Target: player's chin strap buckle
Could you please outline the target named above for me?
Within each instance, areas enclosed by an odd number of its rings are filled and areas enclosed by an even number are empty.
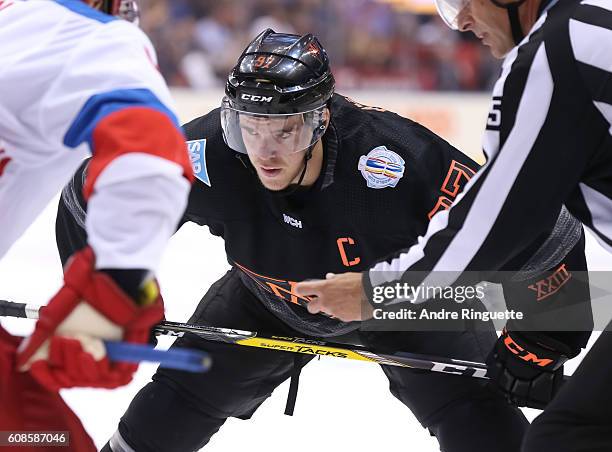
[[[284,414],[289,416],[293,415],[298,392],[299,380],[302,369],[304,365],[304,358],[302,354],[296,353],[294,356],[294,364],[291,375],[290,380],[290,385],[285,409]]]

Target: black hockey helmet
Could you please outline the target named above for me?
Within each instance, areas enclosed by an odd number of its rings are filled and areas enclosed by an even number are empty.
[[[300,35],[276,33],[272,29],[267,29],[258,35],[246,48],[228,77],[225,93],[234,108],[251,113],[274,114],[290,114],[311,111],[326,104],[334,92],[334,81],[326,51],[312,34]]]
[[[324,110],[334,91],[335,84],[326,51],[312,34],[300,35],[276,33],[270,28],[261,33],[249,44],[228,76],[221,112],[221,120],[225,140],[229,147],[238,152],[246,153],[249,146],[245,144],[245,123],[249,123],[251,131],[254,127],[263,133],[269,132],[281,136],[280,130],[290,130],[300,126],[298,132],[283,140],[281,152],[298,152],[310,148],[323,134],[325,129]]]

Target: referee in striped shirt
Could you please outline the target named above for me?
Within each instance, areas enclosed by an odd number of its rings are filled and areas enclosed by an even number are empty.
[[[427,284],[436,271],[436,284],[440,284],[440,271],[480,272],[484,279],[526,248],[533,238],[553,225],[562,204],[595,234],[602,246],[612,251],[612,0],[436,0],[440,15],[451,28],[472,32],[490,48],[493,55],[504,59],[501,75],[494,87],[483,143],[487,164],[471,180],[452,208],[434,216],[425,235],[417,244],[378,264],[368,272],[331,275],[324,281],[309,281],[298,284],[295,291],[314,300],[308,305],[311,312],[324,312],[344,320],[359,320],[368,316],[371,309],[360,302],[377,287],[408,281],[411,285]],[[570,381],[534,422],[524,445],[524,451],[612,451],[612,332],[604,331]],[[554,367],[563,356],[548,345],[527,341],[520,344],[527,350],[548,355]],[[507,353],[501,341],[496,358]],[[457,276],[447,276],[445,283],[456,284]]]

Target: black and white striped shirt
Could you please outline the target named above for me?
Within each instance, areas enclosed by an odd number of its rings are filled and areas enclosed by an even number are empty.
[[[448,272],[445,283],[453,284],[461,271],[492,272],[500,268],[529,245],[535,236],[550,228],[563,204],[597,236],[602,245],[612,251],[612,0],[560,0],[548,4],[526,38],[508,54],[503,64],[502,73],[494,88],[483,145],[488,161],[484,168],[471,180],[452,208],[434,216],[425,235],[417,244],[378,264],[363,276],[366,289],[401,279],[426,284],[434,272]],[[415,271],[425,272],[419,277],[415,277]],[[436,284],[442,282],[438,273]]]

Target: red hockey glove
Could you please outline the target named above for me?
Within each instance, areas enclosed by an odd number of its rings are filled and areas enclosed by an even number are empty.
[[[64,285],[42,310],[33,334],[22,343],[18,350],[17,365],[20,370],[28,370],[42,385],[53,390],[78,386],[113,388],[129,383],[138,366],[134,363],[111,363],[105,355],[105,350],[102,340],[121,340],[138,343],[148,343],[151,327],[163,319],[163,305],[156,282],[152,279],[145,289],[138,305],[107,274],[94,270],[94,254],[90,247],[75,254],[65,270]]]
[[[65,435],[66,442],[65,447],[42,446],[33,443],[29,446],[24,444],[19,447],[0,447],[0,450],[17,450],[21,452],[48,452],[52,451],[73,452],[94,452],[98,450],[77,417],[65,403],[56,391],[49,391],[37,383],[28,372],[18,372],[15,368],[16,351],[21,339],[12,336],[0,327],[0,431],[9,432],[28,432],[33,433],[44,431],[69,432]]]

